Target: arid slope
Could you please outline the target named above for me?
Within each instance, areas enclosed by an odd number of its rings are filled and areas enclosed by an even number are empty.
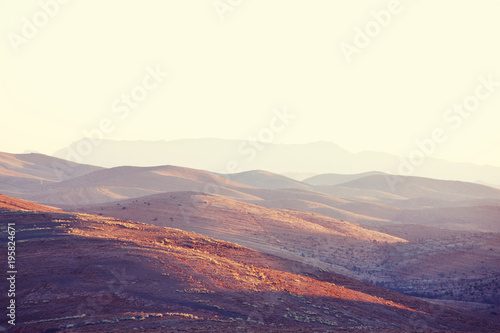
[[[241,331],[264,332],[299,332],[308,328],[318,332],[334,329],[351,329],[370,332],[387,329],[397,333],[414,328],[490,332],[500,328],[485,320],[340,276],[320,271],[315,268],[292,261],[264,254],[233,244],[178,230],[95,216],[69,213],[2,211],[0,215],[2,227],[7,220],[16,222],[19,270],[16,294],[17,323],[12,332],[52,332],[56,331],[89,332],[103,331],[126,332],[136,329],[149,332],[193,330],[203,332]],[[0,204],[5,211],[8,205]]]

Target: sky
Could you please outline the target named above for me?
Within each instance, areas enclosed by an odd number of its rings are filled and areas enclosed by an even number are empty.
[[[322,0],[110,0],[106,1],[88,0],[0,0],[0,109],[1,114],[0,151],[18,153],[33,151],[50,154],[85,136],[115,140],[173,140],[191,138],[245,139],[272,130],[275,143],[333,142],[352,152],[371,150],[405,156],[419,148],[433,157],[455,161],[500,166],[498,150],[500,139],[500,46],[498,42],[500,2],[496,0],[469,1],[457,0],[344,1]],[[287,121],[277,124],[275,118],[286,113]]]

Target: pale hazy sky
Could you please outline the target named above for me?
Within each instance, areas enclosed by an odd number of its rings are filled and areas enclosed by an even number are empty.
[[[500,0],[375,1],[297,0],[164,0],[132,1],[74,0],[62,5],[55,0],[0,0],[0,106],[1,114],[0,151],[19,153],[31,149],[49,154],[83,137],[83,131],[97,128],[103,119],[108,119],[114,128],[104,138],[120,140],[168,140],[209,137],[245,139],[269,125],[273,108],[286,106],[296,117],[276,138],[276,142],[291,143],[331,141],[350,151],[375,150],[405,155],[416,149],[415,140],[429,138],[434,128],[442,128],[448,140],[438,145],[434,157],[500,166],[500,86],[480,87],[479,76],[500,82]],[[129,94],[135,89],[136,94],[146,91],[147,95],[124,117],[124,109],[117,113],[121,94]],[[348,62],[340,47],[355,47],[356,28],[370,31],[369,44],[358,36],[358,48]],[[447,109],[467,101],[474,104],[478,89],[482,99],[475,111],[447,114]],[[158,84],[148,77],[147,69],[159,68],[170,75]],[[372,10],[378,12],[381,23],[376,23]],[[142,89],[143,79],[151,91]],[[379,12],[388,7],[393,12]],[[47,4],[44,12],[40,4]]]

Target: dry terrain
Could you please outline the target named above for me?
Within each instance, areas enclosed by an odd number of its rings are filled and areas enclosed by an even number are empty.
[[[176,192],[98,205],[64,207],[69,210],[133,220],[156,225],[178,228],[234,242],[264,252],[295,260],[413,295],[432,298],[484,303],[491,309],[500,306],[500,234],[496,233],[458,231],[408,224],[387,225],[382,227],[363,226],[313,213],[293,210],[276,210],[248,204],[224,197],[190,192]]]
[[[16,293],[17,324],[12,332],[128,332],[136,329],[147,332],[183,331],[214,332],[248,331],[253,332],[314,332],[341,331],[392,332],[437,331],[491,332],[500,329],[498,325],[484,317],[427,302],[322,270],[309,265],[258,252],[238,245],[179,230],[92,215],[56,212],[49,208],[45,211],[16,210],[25,202],[15,203],[15,199],[9,198],[10,203],[1,203],[0,219],[4,230],[7,222],[14,222],[16,226],[17,261],[18,269]]]
[[[500,306],[500,190],[480,184],[416,177],[398,177],[378,172],[350,175],[325,174],[315,176],[302,182],[265,171],[252,171],[235,174],[216,174],[206,171],[172,166],[103,168],[69,162],[40,154],[0,154],[0,194],[0,203],[4,211],[17,210],[25,212],[17,214],[25,219],[37,219],[48,214],[63,214],[60,210],[92,214],[92,218],[74,217],[92,223],[116,219],[133,221],[161,227],[175,228],[243,246],[266,258],[274,258],[332,275],[348,277],[374,285],[458,309],[470,311],[489,320],[497,320]],[[8,198],[12,196],[37,203]]]

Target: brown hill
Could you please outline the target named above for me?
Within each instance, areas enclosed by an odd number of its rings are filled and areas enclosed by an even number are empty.
[[[58,331],[87,332],[105,331],[124,332],[139,330],[149,332],[174,331],[225,332],[241,331],[254,332],[301,332],[308,329],[317,332],[349,329],[363,332],[384,331],[397,332],[416,328],[429,330],[494,331],[500,327],[477,316],[473,317],[446,307],[435,305],[351,279],[321,271],[309,266],[258,252],[233,244],[178,230],[95,216],[62,213],[0,212],[0,221],[16,221],[18,261],[23,264],[16,278],[16,325],[12,332],[54,332]]]
[[[103,169],[104,168],[94,166],[76,163],[45,155],[36,153],[24,154],[12,154],[0,152],[0,175],[11,176],[21,178],[29,178],[47,181],[59,181],[79,176],[94,171]]]
[[[47,212],[60,212],[60,209],[56,208],[37,204],[27,201],[19,199],[14,198],[0,194],[0,212],[5,211],[24,211]]]
[[[338,207],[343,204],[350,202],[350,200],[334,196],[320,192],[311,191],[311,190],[289,188],[287,189],[271,189],[253,188],[244,189],[244,192],[266,201],[278,200],[287,201],[291,203],[296,200],[301,200],[315,202],[333,207]],[[290,209],[294,209],[293,207],[289,207]]]
[[[264,200],[252,202],[258,205],[269,208],[278,209],[289,209],[312,212],[339,220],[343,220],[355,223],[368,224],[377,224],[389,222],[389,219],[380,218],[362,214],[358,212],[354,213],[353,210],[348,209],[348,205],[342,205],[343,209],[338,208],[325,204],[312,201],[297,199],[291,199]]]
[[[405,176],[375,175],[369,176],[338,185],[340,186],[361,189],[366,189],[380,191],[397,195],[406,198],[418,198],[423,197],[449,201],[492,198],[490,199],[500,199],[500,189],[493,188],[483,185],[458,181],[443,180],[419,177]]]
[[[389,186],[393,176],[377,174],[364,177],[360,174],[348,177],[362,177],[341,185],[327,186],[310,186],[279,175],[263,171],[256,171],[227,175],[228,179],[205,171],[171,166],[151,167],[121,167],[105,169],[68,162],[39,154],[23,154],[17,155],[1,153],[0,158],[0,191],[4,194],[51,205],[74,204],[90,204],[108,202],[167,192],[189,191],[219,194],[231,198],[269,208],[309,211],[336,219],[371,225],[381,225],[388,222],[401,222],[422,223],[465,230],[498,231],[498,216],[495,212],[500,205],[500,190],[477,184],[413,177],[401,177],[394,189]],[[337,175],[324,175],[327,179]]]
[[[133,199],[124,200],[96,205],[76,206],[64,206],[69,210],[128,219],[161,226],[180,228],[184,230],[199,232],[214,237],[221,237],[235,239],[265,246],[273,244],[280,244],[291,237],[291,241],[295,241],[294,235],[310,235],[338,237],[347,237],[361,241],[402,242],[406,240],[364,229],[356,224],[338,220],[314,213],[286,209],[280,210],[267,208],[239,201],[222,196],[205,194],[193,192],[170,192]]]
[[[151,194],[188,190],[190,191],[209,192],[213,191],[227,196],[242,199],[254,200],[259,198],[240,192],[249,187],[205,171],[171,166],[161,166],[159,167],[119,167],[100,170],[41,188],[37,193],[24,194],[29,199],[45,203],[69,204],[74,203],[96,203],[107,202],[127,198],[133,198]]]
[[[471,302],[481,302],[487,305],[496,304],[493,300],[498,293],[498,277],[500,273],[497,268],[498,256],[496,249],[500,243],[500,238],[487,234],[448,230],[405,224],[394,224],[390,222],[371,223],[385,228],[364,227],[302,210],[268,209],[218,196],[189,192],[177,192],[150,196],[143,198],[90,206],[72,207],[81,212],[131,219],[147,223],[197,232],[252,248],[259,251],[298,261],[366,281],[373,281],[395,290],[443,299],[460,300]],[[383,206],[372,205],[372,212],[383,211]],[[382,232],[373,234],[368,228]],[[465,279],[455,281],[453,275]],[[406,235],[411,242],[406,242],[406,238],[398,235]],[[474,294],[474,288],[482,288]],[[387,238],[388,233],[396,238]],[[434,288],[435,283],[441,287]]]
[[[239,173],[229,174],[218,174],[221,176],[236,182],[254,187],[269,189],[293,188],[302,189],[309,189],[310,186],[302,182],[289,178],[285,176],[261,170],[254,170]]]
[[[3,193],[23,195],[25,193],[32,192],[35,188],[86,174],[90,172],[102,169],[102,168],[89,165],[75,163],[57,158],[35,153],[25,154],[12,154],[0,152],[0,181],[1,187],[0,189]]]
[[[314,186],[313,189],[318,192],[324,193],[333,196],[343,198],[347,200],[353,200],[361,202],[387,203],[391,203],[396,201],[403,200],[407,199],[407,198],[393,193],[381,191],[381,190],[361,188],[351,187],[339,185],[333,186]]]
[[[495,206],[480,206],[458,207],[446,207],[408,210],[402,210],[400,214],[395,219],[399,221],[410,223],[422,224],[455,230],[483,231],[484,232],[500,232],[500,205]]]
[[[387,220],[382,218],[370,216],[348,210],[345,207],[352,203],[357,203],[357,201],[352,201],[348,199],[333,196],[325,193],[308,190],[291,188],[285,189],[270,189],[250,188],[243,191],[261,199],[257,200],[240,200],[250,203],[258,205],[263,207],[275,209],[286,209],[307,211],[324,215],[335,219],[348,221],[356,223],[374,223],[387,222]]]
[[[161,194],[97,205],[65,206],[64,210],[68,210],[132,220],[160,226],[178,228],[183,230],[197,232],[207,236],[233,242],[259,251],[297,260],[321,267],[333,269],[337,272],[349,275],[353,274],[350,270],[333,262],[328,263],[320,259],[328,255],[327,246],[333,244],[337,247],[342,246],[358,246],[375,244],[405,242],[403,239],[365,229],[356,224],[335,219],[315,213],[284,209],[269,209],[264,207],[246,203],[220,196],[189,192],[178,192]]]
[[[375,224],[387,222],[386,218],[381,218],[377,216],[371,216],[358,212],[352,211],[346,208],[351,204],[357,204],[364,205],[364,202],[353,201],[353,198],[343,198],[334,196],[318,191],[292,188],[284,189],[270,189],[250,188],[243,191],[261,199],[257,200],[240,200],[264,207],[275,209],[283,209],[307,211],[324,215],[335,219],[358,223]]]
[[[332,173],[316,175],[306,179],[302,182],[312,185],[321,186],[331,186],[340,184],[355,180],[361,178],[372,175],[385,174],[381,172],[373,171],[371,172],[367,172],[356,174],[338,174]]]

